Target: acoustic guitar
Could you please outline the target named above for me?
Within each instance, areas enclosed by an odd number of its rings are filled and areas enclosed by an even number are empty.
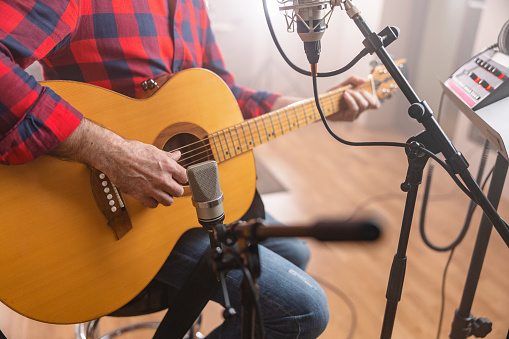
[[[188,188],[184,197],[176,198],[173,206],[150,209],[127,195],[122,195],[104,175],[81,164],[57,160],[49,156],[43,156],[26,164],[15,166],[0,166],[0,206],[2,219],[0,230],[0,300],[13,310],[29,318],[48,323],[71,324],[88,321],[111,313],[130,301],[153,279],[181,235],[186,231],[199,225]],[[226,85],[217,75],[202,69],[189,69],[175,75],[148,99],[133,99],[93,85],[67,81],[51,81],[43,82],[89,118],[107,127],[124,137],[155,145],[167,151],[181,149],[183,166],[212,159],[218,162],[227,223],[237,220],[247,211],[254,195],[256,180],[252,148],[320,119],[313,99],[305,100],[245,122],[234,97]],[[384,67],[378,66],[362,88],[375,92],[382,100],[397,88]],[[324,112],[329,115],[339,110],[344,87],[322,95],[320,99]],[[405,60],[397,62],[403,68]]]

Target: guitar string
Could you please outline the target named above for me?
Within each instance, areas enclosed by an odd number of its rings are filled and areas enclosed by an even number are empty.
[[[211,138],[217,148],[214,136],[217,135],[218,141],[223,150],[223,154],[224,160],[221,160],[220,152],[216,148],[218,162],[225,161],[239,154],[238,151],[242,154],[257,146],[255,140],[267,139],[257,145],[270,141],[270,136],[278,137],[277,130],[282,130],[280,136],[285,134],[292,130],[296,122],[299,126],[308,124],[308,118],[314,122],[320,119],[314,102],[311,98],[296,104],[294,108],[299,110],[290,114],[295,119],[292,126],[292,119],[286,116],[282,121],[280,115],[283,110],[287,116],[286,107],[252,119],[247,120],[241,123],[213,133],[204,138],[197,141],[172,150],[173,151],[180,150],[201,143],[209,143],[182,153],[183,157],[178,160],[180,164],[199,156],[201,157],[191,161],[187,166],[207,160],[209,153],[214,153],[210,146]],[[337,106],[345,91],[348,87],[344,87],[339,89],[328,92],[320,97],[320,101],[329,100],[333,101],[331,105],[333,109]],[[249,125],[255,122],[255,134],[250,127],[250,133],[245,133],[242,127],[243,123]],[[249,142],[246,146],[246,151],[242,145],[241,137],[249,140],[253,143],[253,147],[250,147]],[[371,83],[368,82],[357,87],[361,89],[371,89]],[[257,123],[260,119],[265,131],[265,134],[261,133]],[[269,127],[270,133],[268,133],[266,122],[268,122],[263,120],[269,120]],[[309,110],[313,110],[313,115],[306,116]],[[243,133],[239,133],[237,127],[241,127]],[[235,143],[240,144],[240,148],[235,146]],[[273,120],[269,115],[276,116]],[[235,132],[236,136],[232,133],[232,128]],[[230,148],[234,150],[233,155]],[[283,122],[286,122],[286,128]],[[190,153],[194,153],[188,156],[186,156]],[[248,138],[249,134],[252,137]],[[200,152],[196,153],[199,149]],[[228,136],[231,141],[228,140]]]
[[[344,92],[352,86],[344,86],[344,87],[330,91],[321,96],[321,101],[326,100],[334,100],[341,99]],[[286,107],[280,109],[255,118],[244,121],[242,123],[229,127],[231,128],[235,128],[242,125],[257,119],[267,118],[269,114],[278,115],[278,120],[280,120],[279,115],[281,111],[286,110]],[[313,112],[316,108],[313,98],[299,102],[301,103],[295,106],[301,107],[305,105],[310,106]],[[192,143],[184,145],[171,151],[181,150],[187,147],[192,146],[199,143],[202,143],[207,140],[204,138]],[[357,89],[367,90],[371,89],[371,82],[365,82],[367,83],[358,86]],[[218,134],[225,131],[226,129],[217,131],[207,136],[207,138],[214,134]],[[182,155],[193,151],[197,149],[194,149],[188,152],[183,152]],[[303,119],[302,117],[298,115],[297,120]],[[282,123],[277,127],[281,128]],[[307,112],[303,112],[305,117],[306,113]],[[309,110],[309,107],[304,108]],[[291,116],[296,115],[292,113]],[[206,145],[201,147],[207,147]],[[182,159],[185,160],[185,158]]]
[[[241,154],[262,143],[269,141],[271,136],[279,136],[287,133],[295,128],[296,124],[301,125],[305,125],[310,122],[314,122],[320,119],[314,102],[310,101],[296,105],[297,112],[292,112],[289,118],[285,117],[284,121],[280,121],[280,114],[285,110],[284,108],[268,113],[277,116],[273,120],[267,115],[263,115],[246,121],[226,129],[215,132],[200,140],[183,146],[174,150],[180,150],[199,143],[211,143],[223,145],[223,161],[218,153],[218,162],[224,161],[238,154],[237,151]],[[210,153],[211,149],[208,145],[203,145],[181,154],[185,156],[178,160],[179,164],[201,155]],[[186,164],[189,165],[200,162],[207,159],[207,155]],[[236,128],[243,124],[248,125],[249,133]],[[341,93],[331,93],[331,100],[337,100]],[[242,146],[243,142],[240,140],[244,138],[248,140],[245,151]],[[249,125],[253,126],[253,122],[256,127],[249,129]],[[311,109],[314,114],[307,114]],[[253,147],[250,147],[249,139],[252,143]],[[258,144],[255,140],[261,140]],[[283,131],[279,135],[278,131]],[[189,153],[195,153],[188,156]],[[197,150],[202,152],[196,153]],[[240,144],[240,148],[236,144]],[[322,98],[322,101],[327,99]]]
[[[296,117],[292,125],[292,119],[284,119],[280,121],[280,115],[284,108],[269,113],[267,114],[277,115],[276,119],[272,120],[268,115],[263,115],[243,122],[229,128],[212,133],[205,138],[193,143],[184,146],[180,148],[188,147],[194,144],[208,142],[212,139],[216,147],[215,135],[217,135],[219,145],[223,150],[223,160],[218,149],[216,149],[218,159],[216,160],[219,162],[225,161],[239,154],[238,151],[242,154],[257,146],[255,140],[261,140],[259,144],[264,143],[269,141],[271,135],[278,136],[276,130],[282,130],[281,136],[292,130],[296,122],[298,126],[314,122],[320,119],[315,103],[310,99],[295,105],[299,111],[290,115]],[[205,148],[201,152],[192,154],[188,157],[181,158],[178,162],[182,163],[198,156],[203,156],[186,164],[188,166],[209,159],[208,153],[213,150],[207,144],[187,152],[183,152],[184,155]],[[246,146],[246,150],[243,149],[241,140],[242,136],[246,139],[248,135],[244,132],[240,135],[236,127],[245,124],[252,124],[254,121],[257,133],[251,133],[250,139],[253,143],[253,147]],[[331,91],[321,96],[319,101],[332,100],[332,108],[341,104],[338,99],[341,99],[346,87],[337,90]],[[265,130],[266,129],[265,120],[270,120],[269,126],[272,126],[271,133],[260,133],[256,120],[261,120]],[[371,86],[370,82],[359,86],[361,88],[366,87]],[[232,127],[234,128],[237,135],[236,138],[231,131]],[[313,110],[313,115],[306,116],[309,110]],[[235,142],[240,143],[241,148],[235,147]],[[284,127],[283,121],[285,120],[287,127]],[[230,147],[235,150],[232,154]],[[224,152],[226,148],[229,152]]]
[[[327,100],[326,96],[330,99],[332,97],[341,99],[345,91],[352,87],[349,85],[331,91],[319,97],[322,102],[324,99]],[[189,144],[184,145],[178,148],[171,150],[172,151],[182,150],[187,147],[195,145],[199,143],[203,143],[207,141],[210,143],[210,137],[217,133],[219,137],[219,133],[222,132],[225,134],[226,129],[222,129],[224,130],[217,131],[209,135],[205,138]],[[270,112],[266,115],[260,116],[266,118],[267,116],[272,114],[277,116],[280,123],[279,127],[282,129],[283,124],[280,118],[280,111],[284,110],[287,115],[286,109],[289,106],[282,108],[273,112]],[[357,86],[357,89],[361,89],[366,90],[374,89],[371,81],[366,81],[364,84]],[[316,109],[316,107],[314,104],[313,98],[302,101],[301,104],[295,106],[302,106],[307,105],[311,102],[311,107],[314,112]],[[378,75],[388,73],[382,68],[376,69],[372,72],[372,76],[378,74]],[[256,119],[260,117],[255,118],[247,120],[239,124],[233,126],[237,131],[237,126],[242,126],[242,124],[248,124],[254,120],[256,126]],[[186,155],[187,154],[195,151],[201,148],[206,148],[205,152],[208,152],[208,148],[207,144],[187,152],[183,152],[182,155]],[[390,76],[377,80],[381,84],[388,81],[392,81],[392,78]],[[194,154],[189,157],[190,158],[182,157],[177,162],[183,162],[198,155]],[[382,91],[383,96],[379,96],[380,100],[381,99],[388,95],[393,91],[389,91],[389,93],[383,93]],[[253,141],[254,146],[256,146],[254,141],[255,137],[251,131],[251,136],[252,136],[251,140]],[[233,140],[233,136],[230,131],[230,135],[232,138],[232,144],[234,147],[235,141]],[[299,125],[299,121],[303,118],[297,116],[297,122]],[[306,111],[305,113],[306,108],[304,108],[304,119],[306,116]],[[246,134],[247,133],[243,132],[244,138],[246,138]],[[261,139],[261,135],[259,132],[258,135],[259,139]],[[282,135],[288,132],[283,130]],[[208,158],[206,157],[201,159],[197,161],[199,161]],[[275,127],[273,122],[271,119],[271,124]],[[241,146],[241,154],[244,153]],[[290,131],[293,129],[288,125]],[[229,147],[228,140],[226,146]],[[397,65],[400,66],[404,64],[402,63]],[[377,86],[377,90],[381,85]],[[239,141],[240,137],[236,140]],[[249,146],[246,147],[250,150]],[[333,103],[332,106],[336,106]],[[288,119],[289,121],[292,119]],[[337,108],[340,109],[341,107]],[[261,122],[264,123],[264,121]],[[237,134],[238,137],[238,131]],[[316,112],[315,113],[316,116]]]
[[[266,118],[270,114],[277,114],[281,111],[285,110],[285,108],[282,108],[275,111],[256,117],[252,119],[246,120],[236,125],[232,126],[230,126],[234,128],[243,124],[251,123],[255,120],[261,120],[261,118]],[[295,106],[301,107],[305,105],[308,106],[317,107],[315,106],[314,105],[314,101],[311,100],[313,99],[308,99]],[[171,150],[174,151],[181,150],[187,147],[203,142],[204,138],[195,142],[184,145],[178,148]],[[208,136],[215,134],[217,134],[226,130],[228,129],[223,129],[210,134]],[[338,93],[333,93],[331,92],[333,96],[340,97]],[[297,116],[297,120],[298,118],[300,120],[303,116]],[[304,113],[305,117],[306,112],[298,112],[298,114]],[[292,117],[296,115],[292,113]],[[182,153],[184,155],[185,153],[186,152]],[[307,106],[306,109],[308,109]],[[336,99],[338,98],[333,98]]]

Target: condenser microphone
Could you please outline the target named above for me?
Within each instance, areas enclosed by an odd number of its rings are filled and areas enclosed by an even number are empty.
[[[212,227],[222,224],[225,217],[223,205],[223,195],[220,186],[217,161],[207,161],[199,164],[192,165],[187,168],[187,173],[192,196],[192,202],[196,209],[198,220],[203,227],[210,231]]]
[[[334,6],[341,1],[337,0],[288,0],[293,4],[280,7],[280,10],[291,11],[291,14],[285,14],[287,21],[289,31],[294,30],[294,24],[297,28],[297,32],[304,44],[304,49],[307,57],[310,64],[317,64],[321,50],[321,40],[330,19]]]

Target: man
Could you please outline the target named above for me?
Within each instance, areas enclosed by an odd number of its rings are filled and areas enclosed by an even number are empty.
[[[233,92],[246,119],[286,106],[296,99],[265,92],[250,90],[236,86],[232,75],[226,71],[218,48],[215,43],[203,0],[63,0],[59,1],[37,0],[3,0],[0,5],[0,162],[4,164],[22,164],[44,154],[89,165],[105,173],[120,190],[151,208],[168,208],[183,192],[182,184],[187,181],[185,170],[178,163],[180,152],[167,153],[151,145],[124,138],[86,118],[50,89],[41,86],[23,70],[37,60],[41,63],[45,78],[73,80],[95,84],[132,97],[143,91],[140,84],[145,80],[193,67],[207,68],[221,76]],[[326,298],[319,285],[303,271],[307,262],[307,247],[297,239],[268,241],[260,250],[262,274],[258,281],[267,338],[315,338],[325,329],[328,319]],[[181,238],[155,279],[178,290],[209,244],[206,232],[196,229],[188,232]],[[365,109],[379,107],[376,97],[365,92],[349,91],[344,95],[348,108],[336,114],[338,120],[353,120]],[[240,338],[240,320],[220,325],[208,338]],[[238,291],[241,273],[232,270],[226,278],[233,306],[239,309]],[[218,290],[213,300],[223,303],[222,293]],[[356,85],[363,81],[354,77],[346,82]],[[263,217],[263,210],[252,213]]]

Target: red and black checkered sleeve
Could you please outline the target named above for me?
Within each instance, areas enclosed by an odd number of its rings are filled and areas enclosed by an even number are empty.
[[[0,5],[0,164],[18,164],[27,162],[50,151],[69,136],[80,123],[83,116],[50,89],[42,86],[31,76],[23,70],[31,64],[48,54],[60,44],[65,44],[75,26],[78,15],[78,5],[76,1],[31,1],[1,0]]]

